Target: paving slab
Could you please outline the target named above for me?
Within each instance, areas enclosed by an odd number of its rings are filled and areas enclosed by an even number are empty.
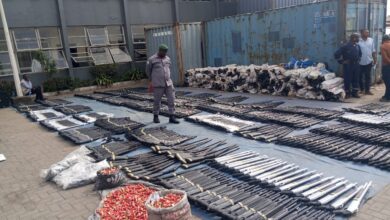
[[[364,206],[359,211],[357,215],[350,219],[355,220],[390,220],[390,185],[388,185],[383,189],[374,197],[366,202]],[[389,177],[390,179],[390,175],[389,173]]]
[[[99,203],[99,197],[96,193],[92,191],[92,185],[69,190],[62,190],[54,184],[45,182],[39,177],[41,169],[47,168],[52,164],[60,160],[67,154],[75,149],[75,146],[59,138],[56,133],[50,132],[46,129],[42,128],[38,123],[34,123],[21,114],[17,113],[14,109],[9,108],[0,110],[0,152],[6,156],[7,160],[0,163],[0,219],[74,219],[76,218],[85,219],[92,213]]]

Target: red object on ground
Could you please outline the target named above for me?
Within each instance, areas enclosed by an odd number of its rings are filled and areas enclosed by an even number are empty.
[[[109,175],[114,174],[120,170],[116,167],[111,167],[113,168],[106,168],[99,171],[100,174],[105,175]]]
[[[152,93],[154,89],[152,83],[149,83],[148,90],[149,93]]]
[[[156,208],[168,208],[173,206],[177,204],[183,197],[183,195],[176,194],[172,193],[170,193],[168,194],[154,202],[152,205]]]
[[[123,187],[109,194],[105,199],[101,208],[97,211],[100,216],[102,220],[121,220],[126,219],[143,220],[147,220],[148,216],[147,211],[145,207],[145,202],[149,197],[155,190],[148,187],[142,184],[135,184]]]

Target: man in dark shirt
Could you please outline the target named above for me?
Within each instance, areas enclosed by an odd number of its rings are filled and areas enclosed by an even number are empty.
[[[341,64],[343,64],[344,76],[344,88],[346,92],[348,98],[351,96],[359,99],[358,90],[359,92],[359,62],[362,56],[362,52],[359,45],[359,34],[355,33],[350,36],[350,41],[339,48],[334,55],[336,60]]]

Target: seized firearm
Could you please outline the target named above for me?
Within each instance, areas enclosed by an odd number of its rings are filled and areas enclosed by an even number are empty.
[[[266,111],[256,111],[250,112],[246,114],[249,119],[255,120],[260,122],[269,123],[275,123],[281,125],[297,128],[307,128],[316,124],[323,122],[323,120],[314,118],[310,118],[306,116],[294,114],[279,113],[265,110]]]
[[[291,133],[295,129],[284,126],[276,125],[265,125],[263,126],[258,126],[247,128],[241,129],[235,132],[236,135],[242,136],[246,138],[257,140],[265,142],[272,142]]]
[[[303,135],[289,137],[286,137],[278,139],[277,142],[279,144],[305,149],[315,153],[331,157],[336,159],[353,161],[370,165],[383,169],[389,169],[390,165],[390,151],[388,148],[375,145],[366,144],[357,142],[358,141],[349,140],[336,136],[321,135],[315,134],[307,134]]]

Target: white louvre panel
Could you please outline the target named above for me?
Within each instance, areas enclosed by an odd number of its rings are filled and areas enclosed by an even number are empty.
[[[35,50],[40,49],[40,48],[37,37],[36,32],[34,28],[22,28],[18,29],[14,29],[13,32],[16,47],[18,51],[29,50]]]
[[[87,46],[87,42],[84,28],[82,27],[69,27],[68,30],[68,36],[70,47],[85,47]]]
[[[109,41],[110,45],[122,45],[126,43],[124,39],[123,31],[121,26],[107,26],[107,29]]]
[[[86,56],[82,57],[72,57],[72,60],[77,63],[86,63],[93,62],[93,58],[91,57]]]
[[[87,49],[85,52],[83,51],[76,53],[72,53],[71,56],[72,60],[77,63],[93,63],[93,59],[91,55]]]
[[[62,48],[62,44],[61,42],[58,28],[54,27],[49,27],[45,28],[39,28],[38,30],[42,49],[57,49]]]
[[[110,54],[107,48],[92,48],[90,49],[93,60],[95,65],[110,64],[114,63]]]
[[[62,50],[51,50],[47,51],[42,51],[44,52],[46,56],[55,61],[57,70],[58,69],[64,69],[68,68],[68,64],[65,58],[64,54]]]
[[[131,56],[125,51],[118,47],[114,47],[116,48],[111,48],[109,49],[113,59],[114,59],[115,63],[118,63],[131,62],[132,60]]]
[[[107,45],[109,41],[108,40],[108,36],[107,36],[105,28],[88,28],[87,30],[91,46],[103,46]]]

